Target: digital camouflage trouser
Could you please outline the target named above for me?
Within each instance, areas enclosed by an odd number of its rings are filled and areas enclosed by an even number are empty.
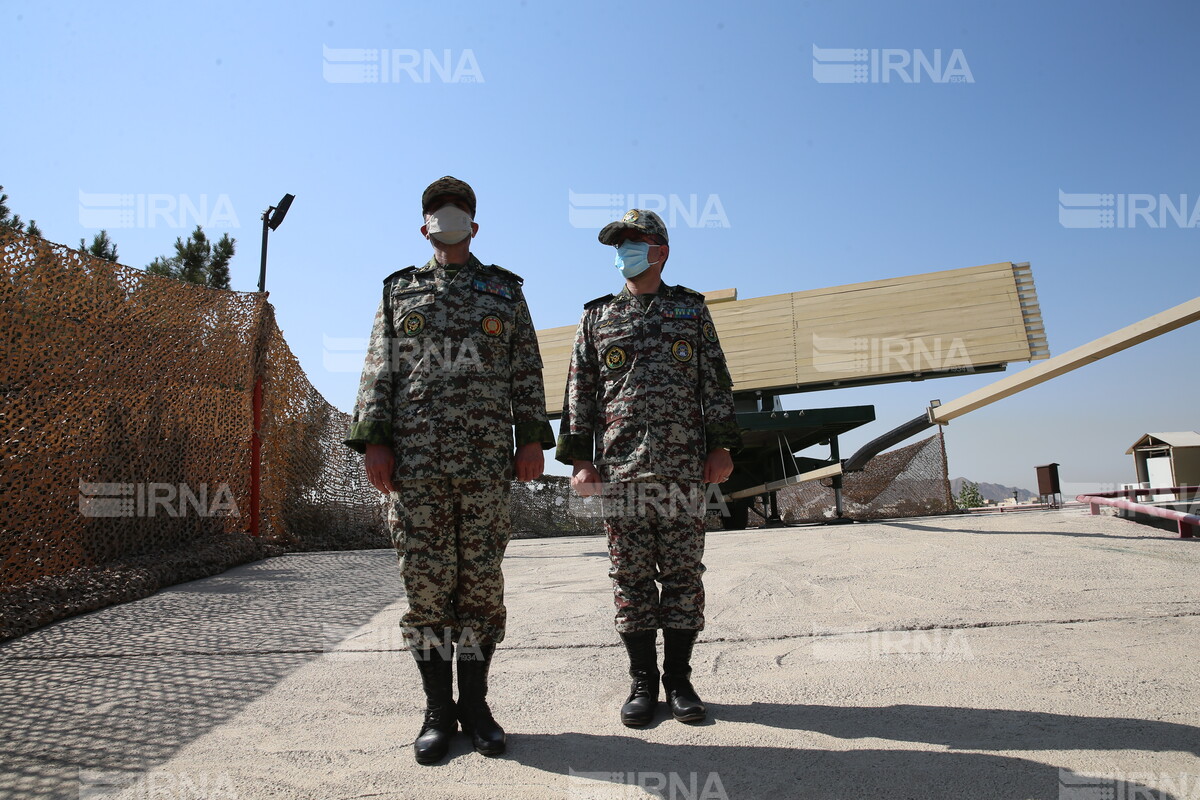
[[[704,499],[702,484],[667,484],[637,479],[631,482],[606,484],[602,502],[611,564],[609,575],[613,581],[616,610],[615,625],[619,633],[668,628],[699,630],[704,627],[703,557],[705,538]]]
[[[467,646],[500,642],[504,638],[506,619],[502,562],[511,531],[509,500],[510,482],[502,480],[444,478],[397,481],[389,520],[393,541],[397,548],[408,608],[400,621],[407,646],[416,649],[446,645],[447,639]]]

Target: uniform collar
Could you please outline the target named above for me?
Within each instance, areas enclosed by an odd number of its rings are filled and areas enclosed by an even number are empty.
[[[662,281],[655,295],[657,297],[664,297],[672,294],[675,287]],[[631,300],[636,297],[629,290],[627,285],[623,285],[620,292],[616,296],[624,300]]]
[[[482,266],[482,262],[479,261],[473,253],[469,253],[468,259],[466,263],[458,266],[460,272],[470,269],[476,269]],[[446,268],[438,262],[434,256],[420,269],[421,271],[430,270],[435,270],[439,268]]]

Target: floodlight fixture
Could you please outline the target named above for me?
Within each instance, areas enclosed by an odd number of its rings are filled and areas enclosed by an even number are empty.
[[[279,227],[287,213],[290,206],[294,199],[294,195],[289,193],[284,195],[277,207],[274,207],[274,212],[270,216],[270,220],[268,224],[271,230],[275,230]]]
[[[294,195],[289,193],[284,195],[277,206],[271,206],[264,211],[261,218],[263,222],[260,267],[260,273],[258,291],[265,292],[265,284],[268,236],[269,230],[274,230],[279,227],[287,213],[294,199]]]

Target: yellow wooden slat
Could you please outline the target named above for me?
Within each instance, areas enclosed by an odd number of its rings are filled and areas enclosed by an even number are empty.
[[[1061,355],[1002,379],[944,405],[929,410],[930,421],[945,424],[957,417],[1122,350],[1196,321],[1200,320],[1200,296],[1191,300],[1076,348]]]

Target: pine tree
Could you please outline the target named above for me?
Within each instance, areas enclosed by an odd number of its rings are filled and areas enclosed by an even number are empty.
[[[3,186],[0,184],[0,226],[8,227],[19,232],[26,232],[26,225],[18,215],[12,214],[7,205],[8,195],[3,192]],[[35,220],[31,220],[28,225],[28,233],[41,237],[42,233]]]
[[[23,230],[23,223],[21,223],[19,216],[12,215],[7,205],[8,195],[3,192],[3,186],[0,184],[0,225],[18,230]]]
[[[80,243],[79,250],[90,255],[115,263],[118,261],[117,250],[117,246],[109,237],[106,230],[102,230],[97,234],[95,234],[91,245],[87,245],[85,239],[81,238]]]
[[[984,499],[979,491],[978,484],[965,479],[955,503],[962,509],[980,507],[985,504]]]
[[[207,285],[211,288],[224,289],[230,289],[230,275],[229,264],[235,252],[235,240],[230,239],[227,233],[214,245],[211,261],[208,266],[208,281]]]
[[[162,275],[213,288],[230,289],[229,263],[235,252],[236,241],[225,234],[213,245],[198,224],[186,242],[178,237],[175,243],[175,255],[170,257],[158,256],[145,269],[150,274]]]

